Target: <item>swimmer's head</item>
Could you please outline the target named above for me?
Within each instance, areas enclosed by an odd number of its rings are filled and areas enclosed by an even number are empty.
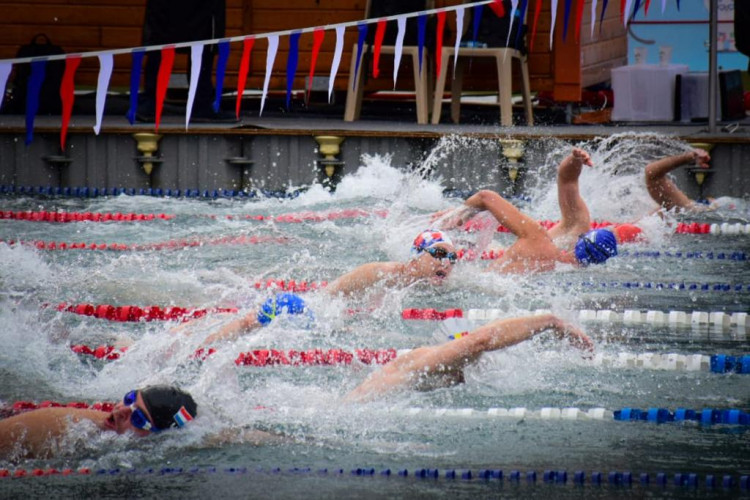
[[[610,258],[617,255],[617,241],[615,236],[612,231],[605,229],[594,229],[580,236],[575,246],[574,252],[577,260],[581,265],[598,264],[603,263]]]
[[[420,279],[427,278],[432,278],[434,284],[439,284],[449,275],[452,270],[452,266],[457,260],[457,255],[451,239],[444,232],[437,230],[426,230],[419,234],[415,239],[412,246],[413,264],[416,274]]]
[[[138,391],[151,418],[151,422],[157,430],[164,430],[173,427],[181,427],[197,416],[197,405],[190,394],[172,386],[150,386]]]
[[[450,238],[443,231],[430,229],[422,232],[414,239],[411,250],[413,255],[418,255],[430,248],[434,247],[439,244],[443,243],[453,249],[453,244]]]
[[[278,294],[274,297],[267,299],[258,310],[257,319],[262,326],[266,326],[272,322],[276,317],[282,314],[293,315],[304,315],[304,322],[311,322],[314,318],[311,311],[304,300],[296,294],[287,292]]]

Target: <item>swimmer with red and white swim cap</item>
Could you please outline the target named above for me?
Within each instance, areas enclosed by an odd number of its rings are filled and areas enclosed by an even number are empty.
[[[329,284],[322,291],[328,295],[350,298],[376,287],[391,288],[402,288],[424,280],[434,285],[440,285],[450,274],[458,258],[451,240],[444,231],[430,229],[420,233],[413,242],[411,251],[412,257],[406,262],[394,261],[366,263],[341,276]],[[220,329],[206,338],[202,345],[206,346],[220,341],[232,339],[269,324],[279,313],[298,314],[311,314],[303,299],[294,294],[284,293],[266,301],[261,307],[225,325]]]

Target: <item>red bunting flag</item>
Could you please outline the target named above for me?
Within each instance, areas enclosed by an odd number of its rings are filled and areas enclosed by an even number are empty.
[[[172,71],[175,55],[175,46],[167,46],[162,49],[161,54],[161,61],[157,78],[156,101],[155,129],[158,130],[164,102]]]
[[[81,56],[75,55],[66,57],[65,64],[65,70],[61,84],[60,91],[60,95],[62,103],[62,123],[60,141],[61,150],[65,150],[67,132],[74,102],[74,79],[75,73],[81,62]]]
[[[580,40],[580,33],[584,8],[584,0],[577,0],[576,9],[575,39],[578,43]]]
[[[651,2],[651,0],[645,0],[644,11],[645,16],[649,15],[648,14],[649,7]]]
[[[251,53],[254,45],[255,39],[254,37],[246,37],[243,41],[243,48],[238,77],[238,82],[236,102],[236,117],[239,119],[242,98],[244,93],[248,73],[249,73]]]
[[[534,14],[533,18],[531,38],[530,41],[529,50],[533,50],[534,42],[536,35],[538,20],[540,15],[542,4],[542,0],[536,0]]]
[[[378,78],[379,74],[379,62],[381,50],[385,32],[386,24],[387,21],[384,19],[380,19],[377,23],[373,51],[373,64],[372,73],[374,78]]]
[[[443,37],[446,19],[446,11],[441,11],[437,13],[438,22],[437,25],[435,56],[436,60],[436,74],[440,75],[442,57]]]
[[[316,63],[321,46],[325,35],[325,31],[321,28],[315,28],[313,32],[313,43],[309,75],[308,98],[309,101],[309,94],[312,88],[314,74]]]
[[[498,17],[501,18],[505,16],[505,11],[504,6],[502,2],[502,0],[493,0],[493,2],[489,4],[489,6]]]

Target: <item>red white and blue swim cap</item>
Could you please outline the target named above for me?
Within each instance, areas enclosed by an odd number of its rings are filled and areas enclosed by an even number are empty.
[[[418,255],[422,252],[440,243],[448,244],[452,246],[453,244],[450,238],[443,231],[430,229],[424,231],[417,236],[413,242],[412,248],[412,252],[414,255]]]

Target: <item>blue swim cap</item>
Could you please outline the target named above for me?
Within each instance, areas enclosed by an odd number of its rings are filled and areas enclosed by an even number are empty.
[[[305,301],[297,295],[292,293],[279,293],[274,297],[267,299],[261,307],[257,315],[257,318],[261,325],[265,326],[269,324],[276,316],[284,313],[288,314],[297,315],[305,313],[307,309]]]
[[[590,231],[579,237],[578,241],[576,244],[574,252],[577,259],[582,265],[595,264],[599,264],[604,262],[609,258],[617,255],[617,242],[615,236],[612,231],[605,229],[598,229]]]

